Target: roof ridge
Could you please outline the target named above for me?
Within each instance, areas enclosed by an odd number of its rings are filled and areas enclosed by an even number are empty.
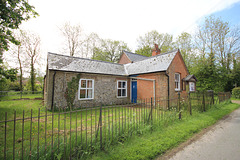
[[[139,54],[131,52],[124,50],[122,51],[125,52],[136,55],[144,57],[148,57],[140,54]]]
[[[148,57],[145,59],[134,62],[134,63],[142,61],[153,58],[157,57],[168,54],[173,52],[177,52],[178,50],[179,49],[174,49],[174,50],[167,52],[158,54],[158,55]]]
[[[77,57],[65,55],[54,53],[48,52],[48,54],[51,54],[60,56],[72,58],[85,60],[92,61],[100,62],[112,64],[117,65],[122,65],[123,67],[123,64],[121,64],[110,62],[98,60],[91,59],[87,58]]]

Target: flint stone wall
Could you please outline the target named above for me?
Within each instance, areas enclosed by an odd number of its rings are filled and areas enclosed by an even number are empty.
[[[129,103],[130,101],[130,94],[129,90],[130,88],[129,79],[126,77],[120,76],[106,75],[94,74],[78,73],[68,72],[56,71],[55,77],[54,94],[54,100],[53,104],[55,108],[60,108],[62,109],[67,107],[68,106],[67,95],[66,97],[67,92],[66,92],[69,84],[71,84],[73,77],[77,78],[77,75],[81,79],[93,79],[94,81],[94,99],[88,100],[79,100],[78,97],[78,93],[79,81],[77,81],[77,85],[76,92],[73,98],[73,107],[75,108],[96,106],[103,105],[111,105],[116,104]],[[47,85],[44,97],[46,97],[45,102],[45,106],[46,104],[49,109],[51,109],[52,100],[52,96],[53,80],[54,71],[48,71],[47,78],[47,82],[46,80]],[[127,88],[127,97],[123,98],[117,98],[117,80],[124,80],[128,81]]]

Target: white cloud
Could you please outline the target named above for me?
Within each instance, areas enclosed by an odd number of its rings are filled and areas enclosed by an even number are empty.
[[[198,21],[205,16],[229,7],[240,0],[123,0],[119,1],[105,0],[57,0],[29,0],[29,3],[35,6],[40,15],[40,17],[31,20],[23,24],[22,28],[27,28],[36,32],[39,33],[42,39],[42,52],[59,52],[62,48],[62,38],[57,26],[62,25],[65,21],[69,21],[72,23],[79,23],[87,33],[94,32],[98,33],[99,37],[125,41],[132,49],[136,49],[136,39],[140,36],[152,30],[156,30],[162,33],[169,33],[175,35],[177,35],[184,31],[191,32]]]

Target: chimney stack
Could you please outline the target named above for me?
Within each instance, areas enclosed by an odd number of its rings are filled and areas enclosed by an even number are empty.
[[[155,48],[154,46],[154,49],[152,49],[152,56],[155,56],[161,53],[161,50],[159,49],[157,44],[154,44]]]

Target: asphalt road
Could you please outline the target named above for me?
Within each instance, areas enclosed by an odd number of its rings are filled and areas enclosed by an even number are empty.
[[[170,158],[170,160],[240,160],[240,108],[239,108],[228,116],[226,119],[220,121],[220,122],[207,132],[200,138],[189,145],[185,147],[180,151]],[[234,101],[235,103],[239,103],[240,105],[240,101]]]

